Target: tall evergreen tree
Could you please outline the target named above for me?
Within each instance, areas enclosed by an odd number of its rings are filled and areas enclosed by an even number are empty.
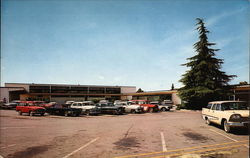
[[[136,93],[145,92],[140,88],[139,88]]]
[[[172,82],[171,90],[174,90],[174,84]]]
[[[202,19],[197,18],[197,28],[199,35],[199,41],[194,44],[194,48],[197,53],[194,57],[188,58],[189,62],[182,65],[190,68],[182,77],[180,81],[185,85],[181,88],[180,88],[178,92],[181,98],[185,103],[187,108],[194,109],[200,109],[205,106],[206,106],[209,101],[227,99],[227,95],[230,93],[229,88],[228,82],[236,75],[226,75],[226,73],[220,70],[223,63],[224,63],[222,59],[215,58],[215,52],[220,49],[214,49],[210,47],[216,44],[214,43],[209,43],[207,35],[210,32],[206,28],[204,23]]]

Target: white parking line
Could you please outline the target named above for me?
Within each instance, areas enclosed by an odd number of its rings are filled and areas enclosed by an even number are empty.
[[[227,136],[216,131],[212,129],[208,129],[214,132],[227,138],[233,141],[238,142],[238,140],[236,140]],[[250,147],[248,145],[243,145],[248,148]]]
[[[165,140],[163,132],[160,133],[161,137],[162,145],[162,149],[163,151],[167,151]]]
[[[89,142],[81,147],[75,150],[69,154],[63,157],[63,158],[67,158],[79,151],[84,148],[93,143],[99,139],[99,137],[98,137],[94,139]]]
[[[167,151],[166,144],[163,132],[160,132],[162,144],[162,148],[163,152],[166,152]],[[167,155],[165,158],[169,158]]]
[[[12,145],[8,145],[4,147],[1,147],[1,149],[3,149],[17,145],[15,144],[10,144]]]
[[[24,128],[22,129],[29,128],[35,128],[33,127],[3,127],[1,128],[0,129],[2,130],[7,129],[11,129],[22,128],[20,129]]]

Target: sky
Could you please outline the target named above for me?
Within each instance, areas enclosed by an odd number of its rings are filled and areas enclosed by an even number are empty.
[[[221,49],[216,54],[216,58],[225,59],[221,70],[230,75],[238,75],[229,84],[236,84],[242,81],[249,81],[249,1],[245,0],[70,0],[2,0],[1,21],[1,87],[6,83],[43,83],[97,85],[135,86],[146,91],[170,89],[173,83],[176,89],[184,86],[179,81],[188,68],[180,65],[188,62],[186,58],[193,57],[196,53],[192,46],[198,39],[198,34],[195,28],[196,18],[204,18],[205,25],[209,31],[208,40],[217,44],[214,48]]]

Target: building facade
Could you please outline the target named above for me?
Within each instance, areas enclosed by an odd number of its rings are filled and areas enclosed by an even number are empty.
[[[115,100],[119,100],[121,97],[122,93],[132,93],[136,92],[136,87],[134,86],[111,86],[89,85],[78,85],[56,84],[39,84],[11,83],[7,83],[6,82],[5,87],[19,87],[24,89],[23,93],[19,94],[20,98],[18,99],[23,100],[35,100],[54,101],[59,103],[63,103],[70,100],[76,101],[95,100],[102,100],[104,99],[112,101]],[[14,94],[9,94],[9,96],[10,96]]]
[[[26,83],[6,83],[4,87],[0,87],[0,100],[5,100],[9,102],[13,100],[33,100],[54,101],[60,103],[64,103],[68,101],[102,100],[107,100],[111,101],[118,100],[139,100],[137,99],[144,100],[155,101],[172,100],[174,104],[181,104],[181,100],[178,94],[177,90],[152,91],[136,93],[136,86],[112,86],[90,85],[79,85],[57,84],[38,84],[30,83],[32,84]],[[237,84],[239,85],[232,85],[232,89],[233,95],[228,100],[239,100],[246,101],[250,104],[250,85],[248,84],[243,85]]]

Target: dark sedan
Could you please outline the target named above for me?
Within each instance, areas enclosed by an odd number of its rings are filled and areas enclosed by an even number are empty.
[[[112,103],[108,102],[109,103],[99,103],[95,105],[101,109],[101,113],[110,114],[121,114],[125,113],[125,108],[121,106],[116,106]]]

